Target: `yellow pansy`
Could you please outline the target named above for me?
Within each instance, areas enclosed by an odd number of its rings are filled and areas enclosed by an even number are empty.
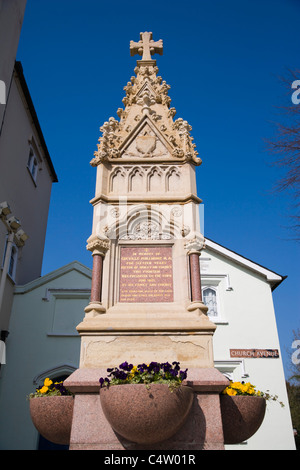
[[[52,385],[53,382],[48,378],[47,377],[44,381],[44,386],[49,387],[51,385]]]
[[[240,390],[242,385],[240,382],[232,382],[231,385],[231,387],[235,389]]]
[[[44,385],[39,391],[40,393],[44,394],[48,391],[48,387]]]
[[[237,391],[229,388],[227,391],[227,394],[231,396],[233,396],[237,395]]]
[[[244,393],[250,392],[249,391],[251,387],[251,384],[249,383],[245,383],[247,384],[242,384],[240,390]]]
[[[134,377],[137,371],[137,366],[133,366],[133,367],[130,372],[129,377],[130,379]]]

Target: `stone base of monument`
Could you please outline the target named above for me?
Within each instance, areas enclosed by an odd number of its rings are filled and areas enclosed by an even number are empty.
[[[99,378],[107,375],[106,369],[87,369],[81,368],[74,372],[64,383],[75,395],[73,419],[70,443],[70,450],[185,450],[224,450],[224,442],[220,403],[220,393],[225,389],[229,382],[216,368],[209,368],[189,369],[188,378],[184,383],[193,389],[194,397],[191,410],[185,422],[175,435],[165,441],[153,444],[138,444],[126,440],[114,431],[104,415],[101,405],[99,393],[100,387]]]

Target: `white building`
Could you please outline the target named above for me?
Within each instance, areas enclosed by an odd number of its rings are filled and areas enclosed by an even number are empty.
[[[202,287],[203,297],[209,308],[210,318],[218,325],[213,339],[214,345],[214,358],[215,366],[229,378],[238,381],[250,382],[256,386],[258,390],[269,391],[273,395],[278,395],[278,400],[286,404],[283,409],[278,402],[268,402],[264,422],[256,434],[246,443],[236,446],[225,446],[230,449],[241,449],[286,450],[295,449],[295,445],[289,407],[274,308],[272,292],[285,278],[276,273],[212,241],[207,239],[206,248],[201,257]]]

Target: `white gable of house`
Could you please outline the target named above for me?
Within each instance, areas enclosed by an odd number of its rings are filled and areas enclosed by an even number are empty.
[[[282,276],[275,272],[233,251],[207,238],[205,243],[208,251],[210,250],[223,257],[237,264],[250,271],[254,272],[262,276],[271,286],[273,291],[287,276]],[[202,255],[205,256],[205,250]]]

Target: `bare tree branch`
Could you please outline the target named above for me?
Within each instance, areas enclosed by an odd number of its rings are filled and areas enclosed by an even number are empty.
[[[294,80],[300,80],[300,70],[289,71],[288,76],[280,79],[288,93],[288,105],[280,106],[282,121],[284,117],[288,122],[275,123],[276,131],[274,139],[270,140],[266,140],[266,145],[269,152],[277,157],[272,163],[273,166],[282,167],[285,171],[285,173],[275,186],[274,190],[279,193],[285,191],[289,191],[294,201],[293,208],[296,212],[300,205],[300,104],[294,104],[291,99],[292,94],[295,90],[291,87]],[[297,213],[291,215],[292,224],[292,228],[296,233],[297,240],[300,240],[300,215]]]

